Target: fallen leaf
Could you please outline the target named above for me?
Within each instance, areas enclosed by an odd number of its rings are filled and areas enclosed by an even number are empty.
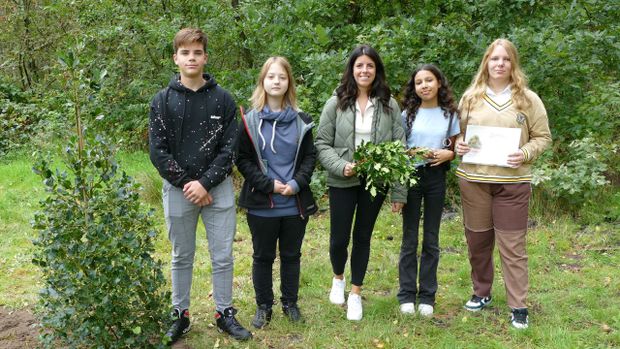
[[[613,330],[612,329],[609,325],[605,324],[602,324],[601,328],[604,332],[609,333]]]
[[[611,282],[611,278],[608,276],[604,278],[604,286],[609,286]]]
[[[468,320],[467,316],[465,316],[460,320],[464,323],[468,321]]]

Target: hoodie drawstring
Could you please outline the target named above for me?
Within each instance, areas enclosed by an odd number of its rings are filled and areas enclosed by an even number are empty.
[[[275,120],[273,121],[272,130],[272,136],[270,144],[270,148],[275,155],[276,153],[274,146],[275,135],[276,129],[276,125],[277,121]],[[262,150],[265,150],[266,142],[266,141],[261,131],[263,123],[263,119],[260,119],[258,127],[258,132],[259,136],[263,143]]]
[[[274,143],[276,131],[276,126],[277,120],[274,120],[272,128],[272,138],[270,144],[271,149],[274,154],[276,154],[276,152],[274,147]]]

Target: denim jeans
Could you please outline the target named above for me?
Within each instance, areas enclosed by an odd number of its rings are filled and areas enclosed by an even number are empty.
[[[446,191],[446,172],[442,165],[437,167],[422,167],[418,169],[419,179],[417,184],[408,190],[407,204],[403,208],[403,233],[399,263],[399,276],[400,288],[397,296],[400,303],[421,303],[434,305],[437,288],[437,271],[440,253],[439,242],[439,232]],[[417,252],[419,243],[419,225],[423,203],[424,207],[422,248],[418,272],[418,261]]]

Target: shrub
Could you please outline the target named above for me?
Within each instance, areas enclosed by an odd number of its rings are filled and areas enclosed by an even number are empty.
[[[544,192],[548,193],[553,200],[557,200],[566,207],[571,208],[575,214],[587,204],[592,204],[599,191],[609,183],[605,176],[608,166],[605,162],[611,158],[612,154],[618,151],[618,145],[606,145],[598,143],[591,135],[571,142],[566,150],[565,161],[558,164],[554,162],[547,161],[550,154],[546,153],[541,159],[541,164],[533,170],[534,178],[532,184],[539,185]]]
[[[138,195],[139,186],[117,166],[111,146],[98,137],[86,143],[83,151],[78,151],[77,140],[67,147],[64,153],[65,170],[53,170],[47,159],[39,156],[33,170],[41,177],[49,195],[40,204],[40,210],[34,215],[33,228],[38,231],[33,262],[41,269],[44,287],[40,293],[40,308],[43,330],[43,344],[49,348],[56,347],[59,341],[75,348],[98,348],[159,347],[158,340],[165,320],[168,292],[162,290],[165,283],[161,262],[152,258],[156,233],[150,218],[152,213],[145,211]]]

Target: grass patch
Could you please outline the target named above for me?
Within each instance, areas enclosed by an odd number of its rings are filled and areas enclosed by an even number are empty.
[[[461,306],[471,293],[467,249],[459,216],[443,222],[440,240],[442,251],[438,275],[439,285],[435,318],[431,319],[400,315],[396,296],[398,285],[398,258],[401,236],[401,217],[393,214],[385,207],[378,220],[372,242],[370,262],[364,288],[364,320],[355,323],[345,320],[345,308],[332,305],[327,299],[331,282],[331,268],[328,255],[329,233],[329,217],[326,211],[310,219],[303,248],[300,296],[300,308],[306,320],[305,324],[292,324],[285,320],[277,304],[274,309],[274,319],[264,330],[253,330],[255,339],[246,343],[238,343],[217,332],[213,324],[213,302],[211,292],[211,267],[204,227],[199,224],[192,296],[193,329],[184,340],[187,345],[196,348],[212,347],[265,348],[407,348],[417,347],[450,348],[603,348],[620,346],[620,278],[617,273],[620,262],[620,225],[616,222],[606,222],[596,225],[578,225],[569,219],[560,217],[533,217],[539,222],[528,234],[530,277],[529,305],[531,312],[531,328],[525,331],[515,331],[510,328],[499,259],[496,254],[496,278],[494,286],[494,301],[490,309],[475,314],[464,311]],[[38,272],[31,262],[33,232],[29,223],[44,193],[40,180],[30,170],[32,161],[27,157],[13,157],[0,163],[0,305],[21,309],[34,305],[40,284]],[[161,181],[145,153],[119,154],[119,165],[143,185],[143,196],[146,204],[155,210],[154,219],[160,230],[156,243],[156,256],[166,262],[165,273],[169,278],[169,247],[160,200]],[[251,276],[252,253],[251,240],[244,213],[239,212],[234,250],[235,262],[234,296],[239,320],[248,327],[255,308]],[[279,268],[277,260],[274,269],[274,292],[279,298]],[[348,264],[346,275],[350,280]],[[323,209],[328,204],[322,200]]]

